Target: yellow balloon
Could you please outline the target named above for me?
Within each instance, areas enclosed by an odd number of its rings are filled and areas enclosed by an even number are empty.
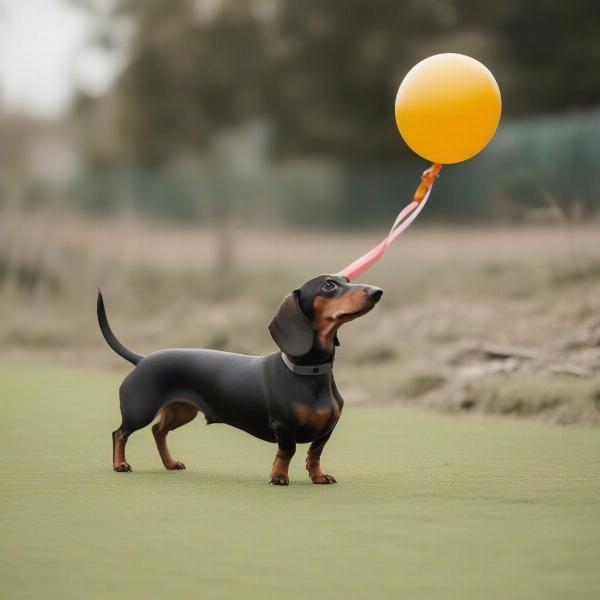
[[[420,62],[409,71],[400,85],[395,102],[395,112],[396,122],[401,135],[409,147],[416,153],[431,162],[443,164],[457,163],[468,159],[480,152],[489,142],[497,129],[501,112],[501,97],[498,85],[492,74],[483,64],[472,58],[461,54],[447,53],[432,56]]]

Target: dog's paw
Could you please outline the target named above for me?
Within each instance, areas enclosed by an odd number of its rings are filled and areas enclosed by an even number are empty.
[[[337,483],[337,481],[334,476],[333,476],[329,474],[324,474],[315,478],[311,480],[315,484],[333,484]]]
[[[288,476],[284,475],[272,475],[269,482],[271,486],[272,485],[285,486],[289,485],[289,480]]]
[[[181,462],[177,461],[171,465],[166,467],[169,470],[184,470],[186,469],[185,465]]]
[[[130,465],[126,462],[122,462],[117,465],[113,466],[113,470],[116,472],[132,472],[132,469]]]

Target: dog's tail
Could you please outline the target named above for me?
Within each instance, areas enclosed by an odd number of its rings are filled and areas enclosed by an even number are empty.
[[[133,364],[136,365],[142,360],[143,356],[132,351],[125,347],[116,337],[112,331],[108,322],[106,314],[102,295],[100,290],[98,290],[97,307],[97,313],[99,325],[102,333],[109,346],[118,354]]]

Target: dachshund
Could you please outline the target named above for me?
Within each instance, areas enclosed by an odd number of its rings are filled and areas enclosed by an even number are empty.
[[[143,356],[128,349],[116,338],[107,321],[102,294],[98,291],[97,310],[99,326],[108,346],[136,367],[123,381],[119,391],[122,423],[113,434],[113,470],[127,473],[132,469],[125,456],[125,446],[130,435],[158,418],[152,429],[160,457],[167,470],[185,469],[185,465],[172,456],[167,445],[167,434],[192,420],[202,411],[208,424],[225,423],[266,441],[277,444],[277,450],[269,480],[272,485],[289,485],[288,468],[298,443],[310,443],[305,467],[313,484],[335,484],[337,479],[323,471],[320,465],[321,454],[341,415],[343,400],[335,384],[332,370],[340,326],[369,312],[381,298],[383,290],[372,286],[351,284],[346,277],[322,275],[311,279],[284,297],[268,326],[271,335],[280,350],[263,356],[252,356],[207,349],[165,349]]]

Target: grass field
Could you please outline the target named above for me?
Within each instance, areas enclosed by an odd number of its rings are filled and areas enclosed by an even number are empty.
[[[87,370],[35,367],[4,362],[0,367],[2,404],[1,471],[1,598],[7,598],[365,598],[600,598],[600,437],[596,429],[551,427],[529,422],[441,416],[396,408],[349,406],[324,455],[324,464],[341,482],[335,486],[312,486],[303,469],[303,445],[294,463],[289,488],[272,488],[266,482],[274,447],[222,425],[206,428],[200,419],[172,436],[173,453],[189,466],[186,472],[164,472],[148,429],[133,435],[127,450],[134,473],[118,475],[111,470],[110,432],[119,422],[117,393],[120,376]]]

